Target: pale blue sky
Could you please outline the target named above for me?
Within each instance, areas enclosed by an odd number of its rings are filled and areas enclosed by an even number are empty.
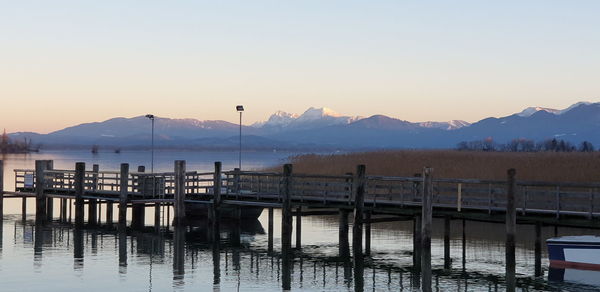
[[[235,105],[242,102],[247,108],[246,123],[263,120],[276,110],[300,113],[310,106],[325,106],[345,114],[367,116],[378,113],[412,121],[461,119],[475,121],[488,116],[508,115],[527,106],[565,107],[580,100],[599,101],[600,94],[600,1],[398,1],[58,1],[0,1],[0,126],[12,131],[30,130],[44,132],[83,122],[97,121],[117,116],[135,116],[147,113],[170,117],[236,121]],[[44,122],[34,116],[46,112]]]

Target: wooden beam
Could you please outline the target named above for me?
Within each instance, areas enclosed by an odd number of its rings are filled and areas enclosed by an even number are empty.
[[[75,179],[74,183],[75,187],[75,224],[77,228],[83,226],[84,214],[83,197],[84,188],[85,166],[85,162],[77,162],[75,168]]]
[[[516,182],[515,178],[516,174],[516,169],[509,169],[507,172],[507,185],[506,222],[505,221],[506,228],[506,260],[505,264],[506,270],[506,279],[507,291],[515,291],[516,281],[515,268],[516,264],[515,259],[515,245],[516,223],[516,205],[515,200],[516,194]]]
[[[421,244],[422,248],[421,253],[421,288],[423,292],[431,292],[432,277],[431,270],[431,244],[432,222],[432,215],[433,211],[432,207],[433,187],[433,168],[425,167],[423,171],[423,181],[422,204],[422,214],[421,237]]]
[[[120,193],[119,199],[118,218],[118,222],[120,227],[122,228],[126,226],[127,206],[129,179],[129,164],[125,163],[122,163],[120,169],[120,189],[119,187]]]
[[[175,163],[175,193],[174,216],[174,221],[176,225],[183,225],[185,218],[185,179],[186,165],[186,161],[182,160],[176,160]]]

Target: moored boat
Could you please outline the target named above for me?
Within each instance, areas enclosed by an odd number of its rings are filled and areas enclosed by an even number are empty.
[[[585,236],[566,236],[547,239],[548,252],[551,267],[560,268],[569,268],[589,270],[600,270],[600,236],[583,235]]]

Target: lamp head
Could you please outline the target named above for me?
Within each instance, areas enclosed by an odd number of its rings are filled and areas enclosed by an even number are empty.
[[[154,115],[152,114],[149,114],[145,115],[145,117],[151,119],[149,120],[154,120]]]
[[[244,109],[243,105],[237,105],[236,108],[237,111],[242,112],[244,111]]]

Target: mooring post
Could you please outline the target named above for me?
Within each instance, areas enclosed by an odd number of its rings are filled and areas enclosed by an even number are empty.
[[[370,256],[371,252],[371,218],[372,212],[368,210],[365,214],[365,221],[366,219],[365,226],[365,255]]]
[[[46,220],[47,202],[46,193],[45,195],[44,188],[45,183],[44,181],[46,165],[47,164],[46,160],[35,160],[35,180],[36,202],[36,221],[42,222]]]
[[[144,226],[145,208],[145,204],[133,204],[132,202],[132,227],[135,229],[139,229],[143,227]],[[138,166],[137,171],[139,173],[144,173],[145,171],[145,166]]]
[[[542,276],[541,256],[542,252],[541,228],[541,223],[536,221],[535,226],[535,276],[537,277]]]
[[[88,199],[88,224],[92,226],[97,224],[97,199]],[[92,191],[97,191],[98,181],[99,165],[97,164],[93,164],[92,169],[92,183],[91,187]]]
[[[68,201],[66,198],[62,198],[64,199],[61,199],[61,209],[60,214],[62,223],[63,222],[67,222],[67,209]]]
[[[363,233],[364,199],[366,188],[366,169],[365,165],[358,165],[355,178],[354,179],[354,212],[353,235],[352,245],[353,245],[354,272],[355,278],[355,285],[361,292],[364,285],[364,280],[362,276],[364,275],[364,259],[362,245]]]
[[[222,166],[221,162],[215,162],[214,165],[213,190],[212,218],[212,239],[215,244],[218,244],[220,240],[220,208],[222,197],[221,199],[222,177]]]
[[[182,160],[176,160],[175,163],[175,194],[174,215],[174,219],[175,225],[183,225],[185,217],[185,181],[186,165],[186,161]]]
[[[345,209],[340,209],[339,212],[339,257],[345,260],[345,259],[349,258],[350,254],[349,249],[349,242],[348,238],[349,232],[349,226],[348,219],[349,211]]]
[[[53,217],[53,212],[54,208],[53,204],[54,200],[53,198],[46,195],[46,220],[48,221],[52,221]],[[45,169],[46,171],[50,170],[53,170],[53,161],[51,160],[46,160]],[[46,177],[47,172],[46,174],[45,172],[44,183],[44,189],[47,189],[51,187],[49,184],[51,180]]]
[[[122,163],[120,169],[120,188],[119,203],[118,218],[118,222],[121,227],[126,226],[127,206],[127,201],[129,181],[129,164],[126,163]]]
[[[432,278],[431,269],[431,250],[432,216],[433,175],[433,168],[425,167],[423,171],[423,181],[422,204],[422,211],[421,242],[422,246],[421,257],[422,257],[421,261],[422,291],[426,292],[431,291]]]
[[[421,214],[416,214],[413,218],[413,269],[418,272],[421,268],[421,218],[422,220]]]
[[[22,220],[24,221],[26,220],[27,210],[27,198],[28,197],[24,196],[22,198],[21,212],[22,210]]]
[[[4,167],[3,160],[0,160],[0,221],[4,220],[3,219],[3,209],[4,191],[4,184],[3,186],[4,180]]]
[[[282,243],[282,268],[283,272],[282,283],[282,288],[288,291],[291,287],[291,248],[292,226],[292,219],[291,200],[292,168],[293,170],[292,164],[285,164],[283,170],[283,183],[281,191],[282,201]]]
[[[271,207],[269,207],[268,210],[268,253],[272,253],[273,251],[273,241],[274,233],[273,235],[274,229],[274,225],[273,227],[274,221],[274,209]]]
[[[516,206],[515,202],[516,182],[515,175],[516,177],[516,169],[509,169],[507,172],[507,183],[506,226],[506,275],[507,291],[515,291],[516,280],[515,275],[515,268],[516,264],[515,259],[515,245],[516,223]]]
[[[75,224],[77,228],[83,226],[84,216],[84,211],[83,196],[84,190],[85,168],[85,162],[77,162],[75,166],[75,175],[74,179],[75,179],[74,183],[75,189]]]
[[[302,249],[301,248],[301,207],[297,207],[296,210],[296,239],[295,248],[298,250]]]
[[[451,217],[449,216],[445,216],[444,219],[444,269],[451,269],[451,265],[450,246],[450,235],[451,221]]]
[[[107,201],[106,204],[106,223],[110,225],[113,224],[113,213],[114,209],[113,205],[113,201]]]
[[[466,270],[466,248],[467,250],[466,243],[466,221],[463,217],[462,222],[462,237],[461,241],[462,253],[462,269],[464,273]]]

